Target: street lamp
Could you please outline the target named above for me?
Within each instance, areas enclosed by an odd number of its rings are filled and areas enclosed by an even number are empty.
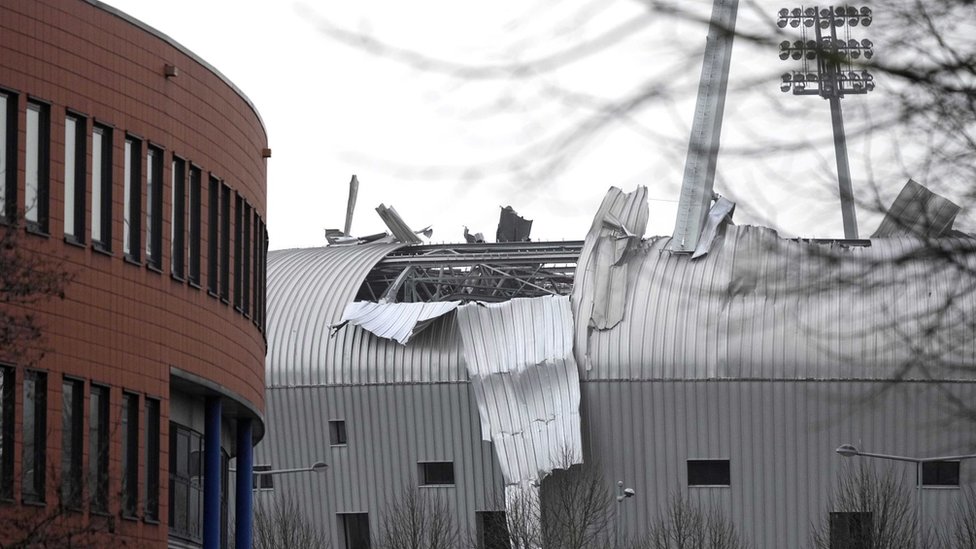
[[[875,88],[873,76],[866,70],[857,67],[861,58],[868,60],[874,56],[873,43],[867,39],[858,40],[851,37],[851,29],[860,26],[867,27],[872,23],[873,13],[869,7],[840,6],[824,7],[811,6],[805,8],[779,9],[777,25],[784,29],[788,26],[800,30],[800,40],[780,42],[780,60],[802,60],[801,69],[782,74],[781,91],[786,92],[792,91],[794,95],[820,95],[830,103],[845,238],[856,239],[858,235],[843,119],[840,101],[846,94],[866,94]],[[838,29],[842,29],[843,36],[838,37]],[[813,36],[807,35],[811,28]]]
[[[295,473],[308,472],[325,473],[329,466],[325,462],[319,461],[309,466],[305,467],[270,470],[253,470],[251,474],[258,475],[286,474]],[[229,472],[237,473],[235,468],[228,468]]]
[[[915,463],[917,472],[917,488],[916,511],[917,522],[916,533],[916,545],[917,549],[922,549],[922,515],[923,509],[922,488],[923,484],[922,469],[923,463],[950,461],[960,461],[976,458],[976,454],[920,458],[864,452],[860,451],[857,447],[851,444],[843,444],[834,451],[844,457],[853,457],[858,456],[889,460]]]
[[[622,480],[617,482],[616,487],[616,500],[617,504],[615,508],[615,532],[614,547],[615,549],[619,548],[620,520],[620,507],[625,499],[633,497],[636,493],[633,488],[624,488],[624,483]]]

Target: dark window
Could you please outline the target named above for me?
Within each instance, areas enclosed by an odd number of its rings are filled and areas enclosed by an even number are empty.
[[[244,205],[243,224],[243,241],[241,248],[243,254],[243,258],[241,262],[242,268],[243,286],[242,290],[243,298],[242,308],[245,315],[249,317],[251,313],[250,304],[251,279],[252,275],[251,270],[251,235],[252,227],[251,223],[252,211],[251,206],[245,201]]]
[[[188,278],[191,283],[199,286],[200,282],[201,223],[201,169],[191,166],[189,176],[189,247]]]
[[[146,189],[146,231],[146,254],[147,264],[156,269],[162,269],[162,209],[163,187],[163,151],[157,147],[149,146],[147,150]]]
[[[960,486],[960,461],[935,461],[922,463],[922,478],[923,486]]]
[[[0,499],[13,500],[14,448],[14,428],[15,370],[6,366],[0,366]]]
[[[145,498],[144,519],[148,521],[158,521],[159,517],[160,464],[160,401],[152,398],[145,398],[145,407],[146,425],[145,429],[146,443]]]
[[[220,184],[218,179],[212,176],[209,178],[208,197],[208,290],[216,296],[219,286],[218,282],[219,278],[218,267],[219,219],[219,204]]]
[[[256,323],[263,333],[265,328],[266,304],[266,262],[268,243],[267,230],[262,220],[257,216],[255,226],[255,244],[256,248],[255,257],[255,310],[254,315]]]
[[[344,420],[335,420],[329,422],[330,432],[330,441],[332,445],[343,445],[347,444],[346,426]]]
[[[90,389],[89,406],[89,486],[92,512],[99,513],[107,513],[108,509],[109,459],[109,388],[101,386],[92,385]]]
[[[506,516],[504,511],[483,511],[476,513],[476,521],[478,541],[477,549],[511,549],[511,545],[506,520]]]
[[[230,232],[231,228],[230,209],[231,190],[228,186],[221,184],[220,209],[220,288],[219,293],[220,297],[223,301],[228,302],[230,298]]]
[[[367,513],[338,513],[339,532],[343,549],[370,549],[369,523]]]
[[[62,402],[61,497],[62,505],[70,509],[80,509],[82,492],[83,476],[82,467],[84,416],[84,384],[81,380],[64,379],[62,385]]]
[[[242,258],[243,228],[243,215],[244,211],[243,206],[244,202],[240,194],[235,194],[235,225],[234,229],[235,233],[234,242],[234,305],[237,310],[242,310],[243,298],[242,294],[243,280]]]
[[[254,465],[253,470],[254,474],[252,480],[252,484],[253,490],[274,490],[274,483],[273,474],[267,473],[267,472],[272,470],[271,465]]]
[[[139,422],[139,395],[126,392],[123,396],[121,425],[122,443],[122,515],[126,517],[135,517],[138,498],[138,444]]]
[[[46,447],[46,417],[47,405],[46,401],[47,381],[45,373],[27,370],[24,381],[22,467],[22,496],[25,501],[34,502],[43,502],[45,497]]]
[[[17,124],[18,118],[17,95],[0,90],[0,220],[12,220],[16,217],[17,163]]]
[[[871,512],[830,512],[830,549],[868,549],[874,546],[872,542],[872,526],[873,516]]]
[[[105,251],[111,251],[112,193],[112,129],[94,124],[92,135],[92,210],[91,218],[92,243],[95,248]]]
[[[169,488],[169,531],[174,536],[199,542],[202,538],[203,492],[203,473],[202,469],[203,443],[201,434],[181,425],[170,421]]]
[[[64,181],[64,230],[65,238],[74,242],[81,243],[85,240],[86,172],[86,153],[87,119],[79,115],[73,114],[68,114],[65,119]]]
[[[419,462],[420,471],[421,485],[451,485],[455,484],[455,480],[453,462]]]
[[[142,203],[141,190],[141,173],[142,141],[127,135],[124,146],[124,200],[123,207],[124,211],[123,220],[123,252],[128,259],[138,262],[140,258],[141,236],[141,207]]]
[[[27,114],[25,166],[25,217],[29,229],[46,234],[48,233],[50,149],[50,118],[48,105],[29,101],[27,107]]]
[[[730,464],[729,460],[688,460],[687,464],[688,482],[688,486],[730,486]]]
[[[185,196],[186,164],[184,160],[174,155],[171,168],[172,183],[171,188],[172,193],[171,208],[171,273],[175,278],[183,279],[185,270],[185,207]]]

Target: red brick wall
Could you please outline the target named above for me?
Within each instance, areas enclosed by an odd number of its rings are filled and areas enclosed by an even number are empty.
[[[59,261],[75,276],[64,298],[41,306],[39,321],[44,328],[45,357],[34,367],[48,372],[48,466],[60,466],[61,373],[112,387],[112,424],[119,422],[122,389],[162,399],[161,526],[116,520],[116,529],[123,535],[158,541],[166,538],[168,399],[171,365],[213,381],[263,411],[265,338],[252,320],[207,292],[207,176],[213,173],[242,195],[264,220],[266,216],[266,169],[261,150],[268,146],[264,127],[250,104],[214,72],[169,43],[134,24],[82,0],[5,0],[0,6],[0,87],[19,94],[18,137],[18,199],[24,208],[25,101],[31,97],[50,103],[50,236],[23,233],[24,245]],[[123,142],[127,131],[164,150],[162,272],[122,260]],[[171,159],[174,153],[203,169],[201,200],[201,290],[170,276]],[[64,242],[64,119],[67,108],[88,116],[85,247]],[[91,126],[93,121],[113,127],[113,155],[112,256],[91,249]],[[116,428],[112,434],[112,471],[109,489],[113,513],[118,517],[120,438]],[[15,453],[15,494],[19,500],[20,445]],[[23,370],[18,370],[18,422],[20,418]],[[178,67],[178,77],[163,76],[166,63]],[[48,482],[48,506],[56,500],[56,486]],[[145,440],[141,432],[140,469],[145,465]],[[142,244],[145,248],[145,199],[143,195]],[[0,519],[14,508],[0,502]],[[140,510],[142,502],[144,476],[140,473]],[[231,251],[234,236],[232,212]]]

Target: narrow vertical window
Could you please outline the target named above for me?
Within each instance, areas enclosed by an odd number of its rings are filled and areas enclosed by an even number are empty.
[[[162,227],[163,165],[163,151],[157,147],[149,146],[147,150],[146,189],[146,255],[147,265],[156,269],[162,269]]]
[[[89,494],[91,505],[91,511],[95,513],[108,513],[109,433],[109,388],[92,384],[90,391],[89,404]]]
[[[82,484],[82,448],[84,417],[84,382],[65,378],[62,384],[62,410],[61,485],[61,502],[64,507],[74,510],[81,508]]]
[[[242,311],[243,298],[242,294],[243,280],[242,248],[243,238],[243,199],[239,194],[235,193],[235,215],[234,238],[234,306],[238,311]]]
[[[139,421],[139,395],[126,393],[123,395],[121,424],[122,444],[122,516],[127,517],[134,517],[136,513],[138,486],[138,443]]]
[[[253,309],[252,320],[256,326],[260,326],[260,317],[261,313],[260,306],[260,292],[261,284],[260,280],[261,272],[261,256],[260,249],[261,239],[260,216],[255,209],[253,216],[253,229],[254,233],[253,244],[253,259],[254,263],[253,268]]]
[[[146,426],[145,430],[146,438],[146,461],[145,486],[146,494],[145,498],[144,519],[148,521],[159,521],[160,462],[160,403],[158,399],[147,398],[145,404]]]
[[[65,119],[64,180],[64,234],[66,240],[77,243],[83,243],[85,239],[85,230],[84,226],[86,197],[86,149],[87,119],[79,115],[73,114],[68,114]]]
[[[112,130],[106,126],[94,125],[92,133],[92,210],[91,219],[92,243],[95,248],[104,251],[111,251],[112,186]]]
[[[172,173],[171,228],[171,272],[174,277],[182,280],[185,272],[185,187],[185,161],[174,155],[171,168]]]
[[[251,224],[252,212],[251,206],[245,201],[244,205],[243,224],[243,242],[241,246],[243,257],[241,262],[242,268],[243,286],[242,290],[243,298],[242,308],[245,316],[250,316],[251,312],[250,306],[251,278],[252,274],[251,267],[251,236],[252,226]]]
[[[369,522],[367,513],[339,513],[338,517],[341,545],[343,549],[370,549]]]
[[[44,502],[45,494],[46,448],[46,412],[47,408],[46,397],[47,389],[45,372],[27,371],[24,379],[22,465],[22,497],[27,502]]]
[[[230,206],[231,192],[229,186],[222,184],[220,191],[220,287],[219,295],[224,302],[229,302],[230,296],[230,231],[231,227],[230,222]]]
[[[14,419],[15,369],[5,366],[0,366],[0,500],[13,500],[14,448]]]
[[[17,177],[16,161],[17,151],[17,96],[8,92],[0,91],[0,222],[14,219],[16,215],[16,199]]]
[[[219,220],[219,193],[220,185],[219,180],[212,176],[209,179],[208,200],[208,289],[213,295],[217,295],[219,286],[218,283],[218,258]]]
[[[49,170],[50,159],[49,154],[50,134],[49,109],[47,105],[35,102],[28,102],[27,113],[25,168],[26,173],[25,186],[25,217],[29,229],[43,234],[48,234]]]
[[[188,276],[190,283],[200,286],[200,263],[201,241],[201,172],[199,168],[191,166],[189,181],[189,241],[188,245],[189,251]]]
[[[136,262],[140,261],[141,233],[141,156],[142,142],[134,137],[126,136],[124,150],[123,244],[123,252],[126,258]]]
[[[479,549],[511,549],[511,545],[509,533],[507,527],[506,515],[504,511],[480,511],[476,513],[476,522],[478,546]]]

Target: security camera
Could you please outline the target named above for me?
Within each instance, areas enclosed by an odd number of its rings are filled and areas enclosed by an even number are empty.
[[[635,490],[631,488],[626,488],[624,491],[624,496],[630,498],[628,497],[633,497],[635,494]]]

